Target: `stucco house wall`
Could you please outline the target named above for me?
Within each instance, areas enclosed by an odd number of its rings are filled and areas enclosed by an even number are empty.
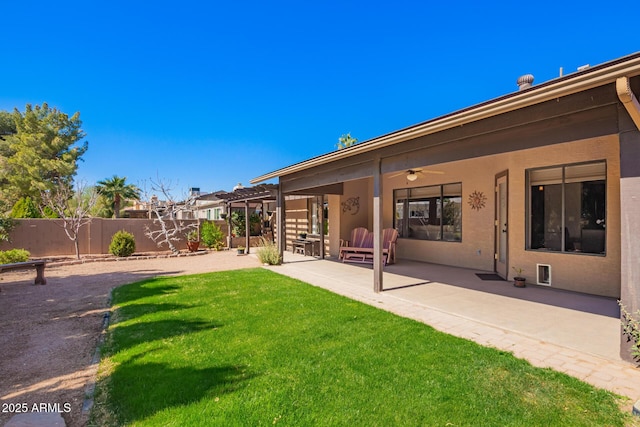
[[[371,192],[372,182],[370,178],[344,182],[344,189],[343,194],[340,198],[340,205],[336,207],[331,206],[330,211],[334,209],[340,211],[340,239],[349,240],[351,232],[355,227],[364,227],[371,230],[372,226]],[[343,207],[343,204],[349,204],[349,199],[358,198],[359,208],[356,210],[352,205],[350,209]]]
[[[399,240],[397,247],[398,258],[490,271],[494,270],[494,233],[495,201],[494,176],[508,169],[509,201],[509,265],[524,268],[523,276],[531,283],[536,283],[536,263],[549,264],[552,269],[552,287],[618,298],[620,291],[620,214],[619,183],[620,175],[619,144],[617,135],[613,135],[502,154],[440,164],[429,168],[444,172],[443,174],[420,174],[419,180],[409,183],[403,175],[383,179],[383,227],[391,227],[393,223],[394,205],[393,190],[397,189],[462,182],[462,242],[429,241],[404,238]],[[527,169],[589,161],[593,160],[607,160],[607,205],[606,256],[533,250],[526,250],[526,218],[527,192],[525,177]],[[468,203],[469,194],[475,191],[481,192],[487,197],[485,207],[479,210],[472,209]],[[510,278],[514,270],[509,268]]]

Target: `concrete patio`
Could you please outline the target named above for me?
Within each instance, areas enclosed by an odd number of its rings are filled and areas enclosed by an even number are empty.
[[[529,285],[525,288],[515,288],[511,282],[499,280],[482,280],[475,274],[487,272],[401,260],[397,264],[386,266],[384,274],[384,292],[373,293],[373,272],[370,266],[340,263],[333,259],[318,259],[286,252],[284,264],[269,269],[345,296],[427,324],[438,330],[485,345],[512,352],[515,356],[526,359],[535,366],[548,367],[569,374],[594,385],[628,397],[634,401],[640,398],[640,369],[620,358],[620,329],[619,310],[616,300],[612,299],[561,291],[556,289]]]

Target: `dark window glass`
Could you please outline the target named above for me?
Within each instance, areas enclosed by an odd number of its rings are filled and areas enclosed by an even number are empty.
[[[601,162],[540,169],[527,170],[529,186],[529,224],[528,249],[534,249],[563,252],[605,254],[606,198],[606,162]]]
[[[462,241],[461,202],[462,196],[461,183],[394,190],[394,226],[398,231],[400,237],[429,240]]]

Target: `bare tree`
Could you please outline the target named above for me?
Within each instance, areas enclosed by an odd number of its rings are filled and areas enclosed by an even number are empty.
[[[79,231],[82,227],[92,221],[89,212],[95,205],[98,199],[98,195],[94,188],[86,186],[83,182],[76,183],[75,192],[72,186],[60,181],[56,185],[53,189],[41,192],[43,214],[46,206],[62,220],[62,226],[67,236],[74,244],[76,254],[76,258],[80,259],[79,240],[78,242]]]
[[[179,251],[172,242],[180,241],[185,232],[191,229],[197,228],[197,224],[192,223],[186,224],[178,218],[180,211],[190,211],[195,201],[192,196],[183,198],[184,201],[180,202],[173,197],[172,192],[171,183],[158,179],[156,181],[150,180],[150,189],[153,194],[149,197],[150,193],[145,188],[144,193],[144,197],[149,206],[150,213],[154,221],[154,225],[158,225],[159,229],[152,230],[149,226],[146,227],[145,235],[155,242],[160,248],[163,244],[167,244],[169,248],[174,254],[179,253]]]

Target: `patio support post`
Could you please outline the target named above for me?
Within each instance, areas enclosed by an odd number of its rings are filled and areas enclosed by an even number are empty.
[[[324,241],[325,243],[324,224],[325,219],[324,216],[324,195],[320,195],[322,196],[317,196],[318,203],[317,204],[318,208],[320,211],[318,216],[320,224],[319,223],[320,233],[320,242],[319,247],[321,260],[325,258],[325,246]]]
[[[640,233],[640,201],[637,196],[640,192],[640,165],[637,161],[640,156],[640,132],[629,116],[623,108],[619,108],[620,170],[620,218],[621,278],[620,300],[628,312],[634,314],[640,309],[640,290],[638,286],[640,279],[640,265],[638,261],[640,257],[640,242],[637,237]],[[627,342],[627,337],[621,336],[620,355],[623,360],[634,362],[631,352],[631,342]]]
[[[382,189],[381,166],[381,160],[379,156],[375,159],[375,168],[373,176],[373,230],[374,236],[373,259],[374,285],[374,292],[379,294],[383,289],[383,277],[382,254],[382,229]]]
[[[250,252],[250,227],[249,208],[249,200],[245,201],[245,233],[246,249],[246,253],[249,254]]]
[[[260,224],[260,232],[259,230],[260,236],[264,236],[264,205],[263,201],[260,201],[260,214],[257,216],[259,216]]]
[[[276,205],[276,240],[279,253],[280,262],[282,263],[283,261],[284,252],[286,248],[286,239],[285,220],[284,216],[285,210],[285,201],[284,196],[282,190],[282,182],[278,186],[277,192]]]
[[[232,246],[232,233],[231,212],[231,203],[227,201],[226,206],[226,211],[227,215],[226,219],[227,225],[227,249],[230,250]]]

